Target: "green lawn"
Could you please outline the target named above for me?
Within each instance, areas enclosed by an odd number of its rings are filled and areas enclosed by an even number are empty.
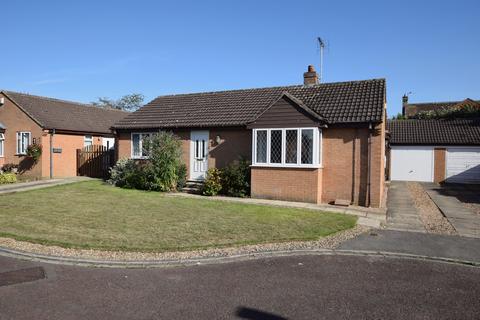
[[[264,206],[230,202],[164,196],[160,193],[115,188],[98,181],[89,181],[72,184],[0,196],[0,236],[8,237],[37,243],[58,245],[66,247],[104,249],[130,251],[165,251],[227,246],[293,240],[311,240],[353,227],[357,217],[309,210]]]

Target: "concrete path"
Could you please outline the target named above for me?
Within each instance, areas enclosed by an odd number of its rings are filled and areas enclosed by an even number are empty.
[[[4,194],[11,193],[20,192],[38,189],[54,186],[78,182],[83,181],[90,180],[93,178],[83,177],[70,177],[72,178],[56,179],[40,180],[29,182],[23,182],[11,184],[3,185],[0,186],[0,194]]]
[[[344,250],[355,250],[409,254],[433,257],[462,260],[476,262],[480,262],[480,239],[456,236],[420,233],[389,230],[376,230],[362,235],[358,237],[345,242],[337,249]]]
[[[389,187],[387,203],[387,221],[386,228],[392,230],[398,230],[422,232],[426,232],[426,231],[415,206],[407,186],[407,183],[402,181],[393,181]]]
[[[291,257],[272,258],[223,264],[157,269],[101,269],[45,264],[0,257],[0,276],[18,282],[14,284],[0,286],[0,319],[70,320],[77,319],[253,319],[433,319],[477,319],[480,312],[480,268],[447,263],[442,263],[417,260],[380,257],[334,256],[297,256]],[[45,276],[38,280],[17,283],[31,273],[41,267]],[[25,275],[20,279],[11,279],[14,271]]]
[[[440,210],[461,236],[470,237],[476,237],[480,238],[480,216],[466,207],[458,200],[456,196],[449,194],[448,187],[443,187],[435,184],[427,183],[422,185],[430,197],[435,203]]]

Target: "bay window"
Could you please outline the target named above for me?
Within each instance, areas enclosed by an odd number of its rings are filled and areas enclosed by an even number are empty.
[[[16,149],[16,154],[21,155],[25,155],[27,151],[28,146],[31,144],[31,133],[29,132],[17,132],[16,135],[16,142],[17,140]]]
[[[321,165],[321,131],[317,128],[274,128],[270,129],[253,129],[253,157],[252,161],[253,165],[262,166],[287,167],[317,167]]]
[[[131,157],[135,159],[144,159],[148,157],[148,151],[144,149],[144,146],[143,146],[145,138],[151,137],[154,133],[132,133],[131,136]]]

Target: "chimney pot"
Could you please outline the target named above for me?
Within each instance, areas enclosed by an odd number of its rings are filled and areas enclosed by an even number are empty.
[[[308,71],[304,73],[304,85],[309,86],[314,85],[319,83],[318,75],[317,74],[313,66],[314,65],[309,65],[307,70]]]

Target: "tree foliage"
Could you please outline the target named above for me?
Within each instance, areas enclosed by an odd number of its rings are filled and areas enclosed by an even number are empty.
[[[100,108],[109,109],[114,109],[128,111],[134,111],[142,106],[144,100],[144,96],[142,94],[135,93],[126,95],[117,100],[112,99],[104,97],[98,98],[98,101],[92,102],[93,105]]]

